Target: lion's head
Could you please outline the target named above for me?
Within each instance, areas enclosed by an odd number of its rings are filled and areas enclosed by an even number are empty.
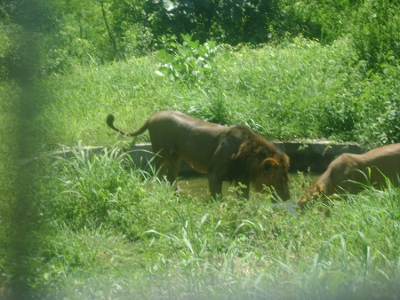
[[[280,199],[285,201],[290,199],[290,193],[288,183],[289,178],[288,174],[289,164],[289,159],[287,155],[282,153],[281,155],[272,157],[265,158],[262,162],[255,180],[254,181],[255,188],[258,192],[262,192],[265,187],[273,188]]]
[[[302,197],[298,200],[297,205],[302,209],[304,208],[314,200],[322,195],[326,194],[326,186],[320,182],[318,181],[313,184],[303,193]]]

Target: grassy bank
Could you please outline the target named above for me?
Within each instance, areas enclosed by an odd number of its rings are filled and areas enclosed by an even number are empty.
[[[39,181],[35,195],[38,220],[33,232],[35,238],[26,261],[29,272],[26,276],[36,297],[41,299],[124,298],[147,299],[218,299],[222,298],[245,299],[369,299],[392,299],[399,296],[399,221],[400,191],[393,187],[383,192],[371,190],[333,202],[329,218],[317,207],[294,216],[285,208],[272,206],[268,196],[254,194],[248,202],[227,195],[222,201],[213,202],[206,196],[176,195],[169,186],[135,168],[130,161],[116,150],[90,158],[86,152],[78,150],[72,159],[60,159],[46,164],[46,176]],[[294,196],[298,196],[302,185],[310,181],[306,176],[291,185]]]
[[[215,65],[202,80],[189,83],[157,75],[158,65],[163,61],[155,56],[104,66],[78,66],[69,74],[52,76],[41,85],[49,104],[37,120],[49,138],[49,145],[61,144],[75,145],[79,139],[86,145],[113,145],[116,139],[105,126],[105,118],[108,113],[115,113],[117,125],[123,128],[134,129],[141,125],[151,113],[165,109],[176,109],[200,118],[224,124],[246,124],[270,140],[296,140],[322,138],[343,141],[355,141],[369,145],[389,143],[396,137],[398,129],[389,127],[398,120],[397,109],[400,71],[394,67],[388,67],[386,74],[369,76],[361,64],[356,65],[352,48],[346,40],[337,41],[331,46],[322,46],[318,43],[299,39],[294,43],[278,47],[265,47],[258,49],[243,48],[239,51],[231,51],[227,60],[228,49],[223,49],[213,59]],[[139,137],[138,141],[147,139]]]
[[[332,202],[330,217],[324,215],[325,206],[294,215],[286,209],[272,206],[268,195],[253,195],[250,201],[243,201],[229,195],[219,202],[210,201],[209,197],[177,194],[167,185],[135,167],[132,162],[114,147],[122,141],[132,141],[115,135],[105,124],[107,113],[115,113],[117,125],[124,129],[134,129],[141,125],[151,113],[163,109],[177,109],[197,117],[225,124],[244,123],[271,140],[300,140],[326,138],[333,140],[355,141],[370,146],[392,142],[397,135],[400,71],[395,67],[388,65],[384,73],[369,74],[361,61],[357,63],[348,40],[337,41],[328,47],[298,38],[296,42],[276,47],[220,49],[207,76],[199,80],[181,81],[159,73],[160,57],[153,56],[105,65],[76,65],[70,73],[52,75],[36,84],[44,100],[31,125],[41,137],[40,144],[34,144],[38,137],[26,135],[27,143],[34,147],[34,153],[58,149],[63,145],[102,145],[110,147],[109,153],[92,156],[78,148],[72,158],[45,159],[21,166],[16,159],[15,129],[18,125],[13,102],[21,95],[19,87],[11,83],[1,83],[2,94],[0,134],[1,140],[1,192],[6,200],[1,202],[0,237],[0,296],[8,297],[11,283],[22,281],[28,285],[33,299],[106,299],[125,298],[148,299],[162,298],[181,299],[227,298],[240,299],[336,299],[341,298],[378,299],[399,297],[400,240],[398,236],[400,191],[394,187],[382,192],[372,190]],[[30,242],[22,257],[14,254],[13,240],[18,240],[14,226],[18,225],[14,204],[20,190],[26,191],[31,204],[27,213]],[[307,173],[291,183],[293,202],[310,181]],[[21,188],[14,179],[21,169],[27,175],[32,175],[29,188]],[[148,141],[148,135],[143,135],[135,141]],[[23,266],[23,272],[16,273],[17,266]]]

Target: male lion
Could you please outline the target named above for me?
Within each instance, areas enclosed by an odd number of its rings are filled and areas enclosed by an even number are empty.
[[[107,125],[125,136],[138,136],[148,129],[153,150],[157,154],[156,165],[160,176],[166,175],[168,182],[172,183],[177,179],[180,158],[184,159],[193,169],[208,176],[209,188],[212,197],[221,196],[222,181],[234,181],[237,185],[241,183],[246,186],[242,189],[244,197],[248,199],[250,182],[254,185],[257,191],[262,192],[265,186],[274,188],[278,196],[283,200],[288,200],[290,196],[288,184],[288,176],[289,160],[288,156],[278,149],[274,145],[245,126],[241,125],[225,126],[199,120],[176,111],[163,111],[153,114],[139,130],[129,133],[119,130],[113,125],[114,117],[110,114],[107,119]]]
[[[321,195],[330,195],[335,192],[340,193],[344,191],[354,194],[358,192],[364,188],[366,184],[370,184],[379,189],[386,187],[386,177],[394,183],[399,183],[400,169],[400,143],[377,148],[363,154],[356,154],[344,153],[330,163],[327,169],[308,189],[303,197],[298,202],[299,207],[303,207],[311,200]]]

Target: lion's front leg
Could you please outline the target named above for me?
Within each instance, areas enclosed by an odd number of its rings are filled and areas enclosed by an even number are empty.
[[[209,183],[209,187],[211,195],[214,199],[216,199],[222,196],[222,185],[223,181],[214,175],[210,174],[208,178]]]

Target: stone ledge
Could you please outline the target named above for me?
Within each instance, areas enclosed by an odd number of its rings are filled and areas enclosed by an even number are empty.
[[[293,142],[275,142],[274,144],[283,151],[290,157],[290,172],[294,172],[301,171],[306,172],[309,170],[316,173],[323,173],[331,161],[339,155],[346,152],[359,154],[366,151],[355,143],[342,143],[320,142],[307,143]],[[144,143],[132,144],[129,149],[124,149],[132,158],[137,165],[144,168],[152,161],[153,156],[151,144]],[[51,156],[61,156],[67,158],[72,157],[75,151],[86,151],[93,154],[102,153],[106,148],[102,146],[86,146],[72,149],[67,147],[59,151],[54,152],[50,154],[38,157],[22,160],[20,164],[26,164],[41,158]],[[188,176],[197,174],[183,160],[181,163],[180,175]]]
[[[302,171],[305,172],[309,171],[317,173],[323,173],[331,161],[339,155],[343,153],[352,153],[359,154],[366,151],[355,143],[337,143],[323,142],[311,143],[289,142],[275,142],[274,144],[288,155],[291,163],[290,172]],[[142,163],[151,160],[153,156],[151,152],[152,149],[150,144],[133,144],[129,150],[132,159],[137,163]],[[183,175],[189,175],[195,172],[182,160],[180,174]]]
[[[306,143],[294,142],[276,142],[275,145],[287,154],[290,158],[290,164],[291,162],[290,171],[292,172],[301,171],[305,172],[309,169],[313,172],[320,173],[324,172],[332,160],[343,153],[349,153],[360,154],[366,152],[366,150],[362,148],[357,144],[353,143],[343,143],[321,142]]]

